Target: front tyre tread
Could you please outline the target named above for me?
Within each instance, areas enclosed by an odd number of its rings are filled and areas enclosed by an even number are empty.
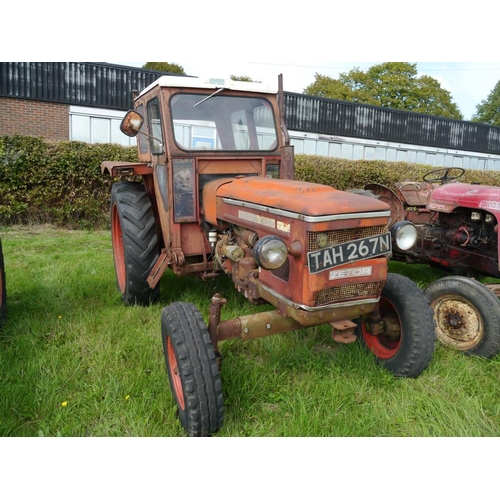
[[[462,351],[465,355],[473,355],[485,358],[491,358],[500,352],[500,301],[493,292],[481,283],[471,278],[463,276],[447,276],[433,282],[425,290],[432,308],[436,309],[441,301],[446,299],[462,301],[474,320],[477,320],[479,332],[475,332],[477,341],[473,340],[460,344],[457,339],[449,336],[442,328],[441,321],[436,318],[438,340],[446,346]],[[435,309],[435,316],[439,313]]]
[[[412,281],[408,278],[399,274],[389,273],[381,295],[379,306],[383,317],[387,315],[398,318],[401,332],[399,340],[387,349],[381,348],[376,344],[379,338],[370,337],[363,318],[358,323],[357,334],[364,341],[365,345],[375,356],[377,361],[396,376],[412,378],[416,377],[427,368],[434,354],[436,334],[433,314],[424,292]]]
[[[198,437],[210,436],[217,432],[222,427],[224,418],[224,402],[220,375],[214,348],[207,329],[200,313],[194,304],[183,302],[175,302],[164,308],[162,312],[162,339],[164,352],[170,384],[178,409],[178,415],[181,424],[189,436]]]

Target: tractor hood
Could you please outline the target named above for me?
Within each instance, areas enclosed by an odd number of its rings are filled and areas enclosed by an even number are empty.
[[[390,212],[389,206],[385,203],[374,198],[338,190],[324,185],[292,180],[274,179],[263,177],[243,177],[245,178],[228,179],[212,181],[205,186],[203,195],[206,220],[215,224],[217,217],[217,209],[215,205],[222,203],[257,209],[261,211],[279,211],[297,214],[296,219],[310,217],[330,217],[343,218],[342,215],[365,213],[376,213],[378,217],[383,216],[387,217]],[[214,200],[213,205],[207,200]]]
[[[364,212],[385,211],[389,209],[385,203],[373,198],[338,190],[328,186],[299,181],[289,180],[271,179],[263,177],[248,177],[238,179],[217,189],[217,196],[268,207],[310,216],[324,216],[334,214],[346,214]]]
[[[456,208],[460,206],[463,207],[480,209],[500,213],[500,188],[496,187],[462,183],[449,183],[436,188],[431,194],[427,206],[429,210],[447,213],[451,213]]]

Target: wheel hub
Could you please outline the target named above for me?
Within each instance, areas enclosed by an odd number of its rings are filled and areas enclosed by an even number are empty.
[[[449,346],[459,350],[469,350],[477,345],[483,337],[484,333],[484,325],[481,316],[476,308],[467,300],[457,295],[447,294],[449,295],[442,295],[432,302],[431,306],[434,311],[438,337],[440,341]]]
[[[464,322],[461,316],[457,313],[451,313],[449,314],[448,314],[446,319],[450,327],[454,329],[458,329],[463,327],[464,326]]]

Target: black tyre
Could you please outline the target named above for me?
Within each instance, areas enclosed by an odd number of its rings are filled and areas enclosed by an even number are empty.
[[[451,348],[462,351],[466,354],[489,358],[500,352],[500,302],[493,292],[479,282],[463,276],[447,276],[432,283],[426,291],[435,318],[437,337],[441,343]]]
[[[7,311],[7,303],[6,288],[5,273],[3,252],[2,248],[1,239],[0,242],[0,327],[1,327],[6,317]]]
[[[113,185],[111,193],[111,226],[114,262],[118,288],[126,305],[147,305],[158,300],[160,286],[159,284],[152,290],[147,282],[147,278],[160,253],[157,228],[151,201],[143,185],[139,183],[125,182],[118,182]]]
[[[222,427],[224,418],[224,403],[221,380],[215,352],[206,326],[198,309],[192,303],[176,302],[164,308],[162,314],[162,338],[164,353],[170,385],[178,408],[178,414],[180,422],[189,436],[197,437],[210,436],[216,432]]]
[[[389,273],[379,301],[379,310],[384,326],[382,332],[377,335],[370,333],[370,325],[366,316],[358,320],[357,334],[363,341],[368,350],[372,352],[378,361],[396,376],[409,377],[416,377],[427,367],[431,360],[435,349],[435,340],[436,336],[433,315],[424,292],[413,282],[405,276]]]

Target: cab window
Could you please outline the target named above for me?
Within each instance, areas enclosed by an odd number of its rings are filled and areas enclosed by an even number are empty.
[[[158,98],[154,98],[147,103],[147,108],[148,126],[149,130],[151,151],[153,155],[164,154],[164,144],[161,121],[161,116]]]
[[[277,147],[278,142],[274,116],[271,105],[266,99],[252,96],[248,97],[215,95],[209,96],[201,94],[176,94],[171,98],[170,103],[173,122],[175,140],[179,147],[186,150],[257,151],[274,151]]]

